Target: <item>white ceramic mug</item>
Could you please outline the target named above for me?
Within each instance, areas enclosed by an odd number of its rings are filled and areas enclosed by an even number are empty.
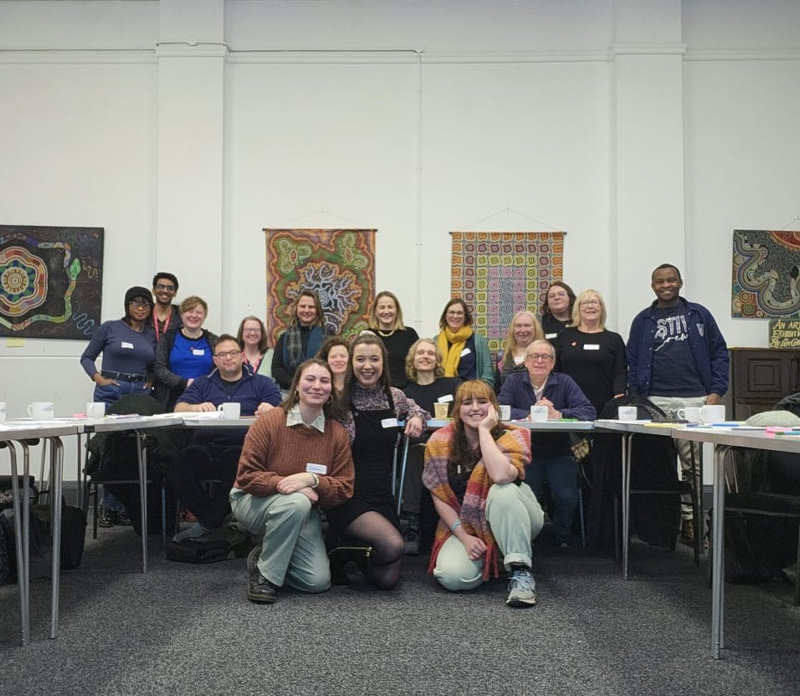
[[[221,411],[224,419],[239,419],[241,412],[241,404],[238,402],[226,402],[218,405],[218,411]]]
[[[511,421],[511,409],[510,405],[499,405],[500,419],[502,421]]]
[[[4,402],[0,402],[0,423],[4,422],[6,419],[6,403]]]
[[[27,414],[34,420],[41,420],[52,419],[54,416],[54,402],[33,402],[27,406]]]
[[[721,404],[716,405],[705,405],[700,410],[700,416],[703,424],[708,424],[721,423],[725,421],[725,406]]]
[[[86,405],[86,413],[87,417],[92,418],[100,418],[104,417],[106,404],[103,402],[88,402]]]
[[[697,423],[701,422],[701,407],[687,407],[680,409],[676,412],[679,419],[684,420],[690,423]]]
[[[619,406],[618,409],[618,420],[623,421],[633,421],[637,420],[638,414],[638,408],[635,406]]]
[[[530,408],[530,420],[533,422],[547,422],[548,418],[548,407],[540,405],[532,405]]]

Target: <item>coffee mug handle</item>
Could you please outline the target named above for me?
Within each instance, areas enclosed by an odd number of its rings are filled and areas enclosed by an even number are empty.
[[[27,406],[27,410],[28,416],[32,418],[33,417],[32,408],[32,404],[30,404]]]
[[[217,412],[218,411],[220,412],[224,410],[223,409],[224,404],[220,404],[217,408]]]
[[[685,420],[685,409],[681,408],[676,411],[676,414],[680,420]]]

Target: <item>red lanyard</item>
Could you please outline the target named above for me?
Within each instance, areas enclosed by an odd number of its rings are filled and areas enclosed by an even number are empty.
[[[154,311],[153,317],[154,321],[154,326],[156,338],[156,342],[160,341],[159,340],[159,324],[157,316]],[[170,310],[168,315],[164,322],[163,333],[166,334],[172,317],[172,309],[170,306]]]

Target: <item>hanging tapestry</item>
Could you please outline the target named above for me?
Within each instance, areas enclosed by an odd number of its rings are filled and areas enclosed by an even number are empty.
[[[452,232],[452,265],[451,288],[453,296],[460,296],[473,311],[475,328],[487,338],[492,352],[502,349],[511,319],[517,311],[528,309],[537,316],[545,293],[553,281],[562,279],[563,265],[564,232]]]
[[[332,335],[350,336],[367,328],[369,304],[374,295],[375,229],[265,229],[267,252],[267,300],[266,327],[270,345],[274,346],[279,335],[289,325],[291,307],[301,290],[311,290],[317,293],[322,303],[327,330]]]
[[[786,317],[800,313],[800,232],[783,231],[735,230],[733,236],[733,272],[731,317],[738,318]]]
[[[89,339],[100,324],[103,250],[103,228],[0,226],[0,336],[69,339]]]

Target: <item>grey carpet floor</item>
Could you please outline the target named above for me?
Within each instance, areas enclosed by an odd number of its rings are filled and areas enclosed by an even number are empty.
[[[726,650],[720,662],[710,658],[711,596],[705,585],[705,567],[695,568],[688,548],[670,552],[633,542],[630,580],[625,582],[612,558],[596,553],[537,545],[535,563],[539,602],[533,609],[515,610],[505,607],[506,583],[497,580],[470,594],[443,592],[426,572],[425,558],[405,558],[402,583],[394,592],[380,592],[362,584],[339,587],[317,597],[284,591],[275,605],[259,606],[245,601],[245,560],[194,566],[165,561],[158,538],[151,537],[151,572],[141,574],[139,539],[128,529],[101,530],[98,541],[88,539],[82,567],[62,574],[60,636],[49,641],[49,582],[32,585],[31,645],[20,648],[16,586],[0,587],[0,695],[47,694],[51,695],[250,694],[529,694],[545,690],[549,694],[795,694],[800,683],[800,610],[790,605],[791,587],[778,581],[758,586],[728,586],[726,610]]]

